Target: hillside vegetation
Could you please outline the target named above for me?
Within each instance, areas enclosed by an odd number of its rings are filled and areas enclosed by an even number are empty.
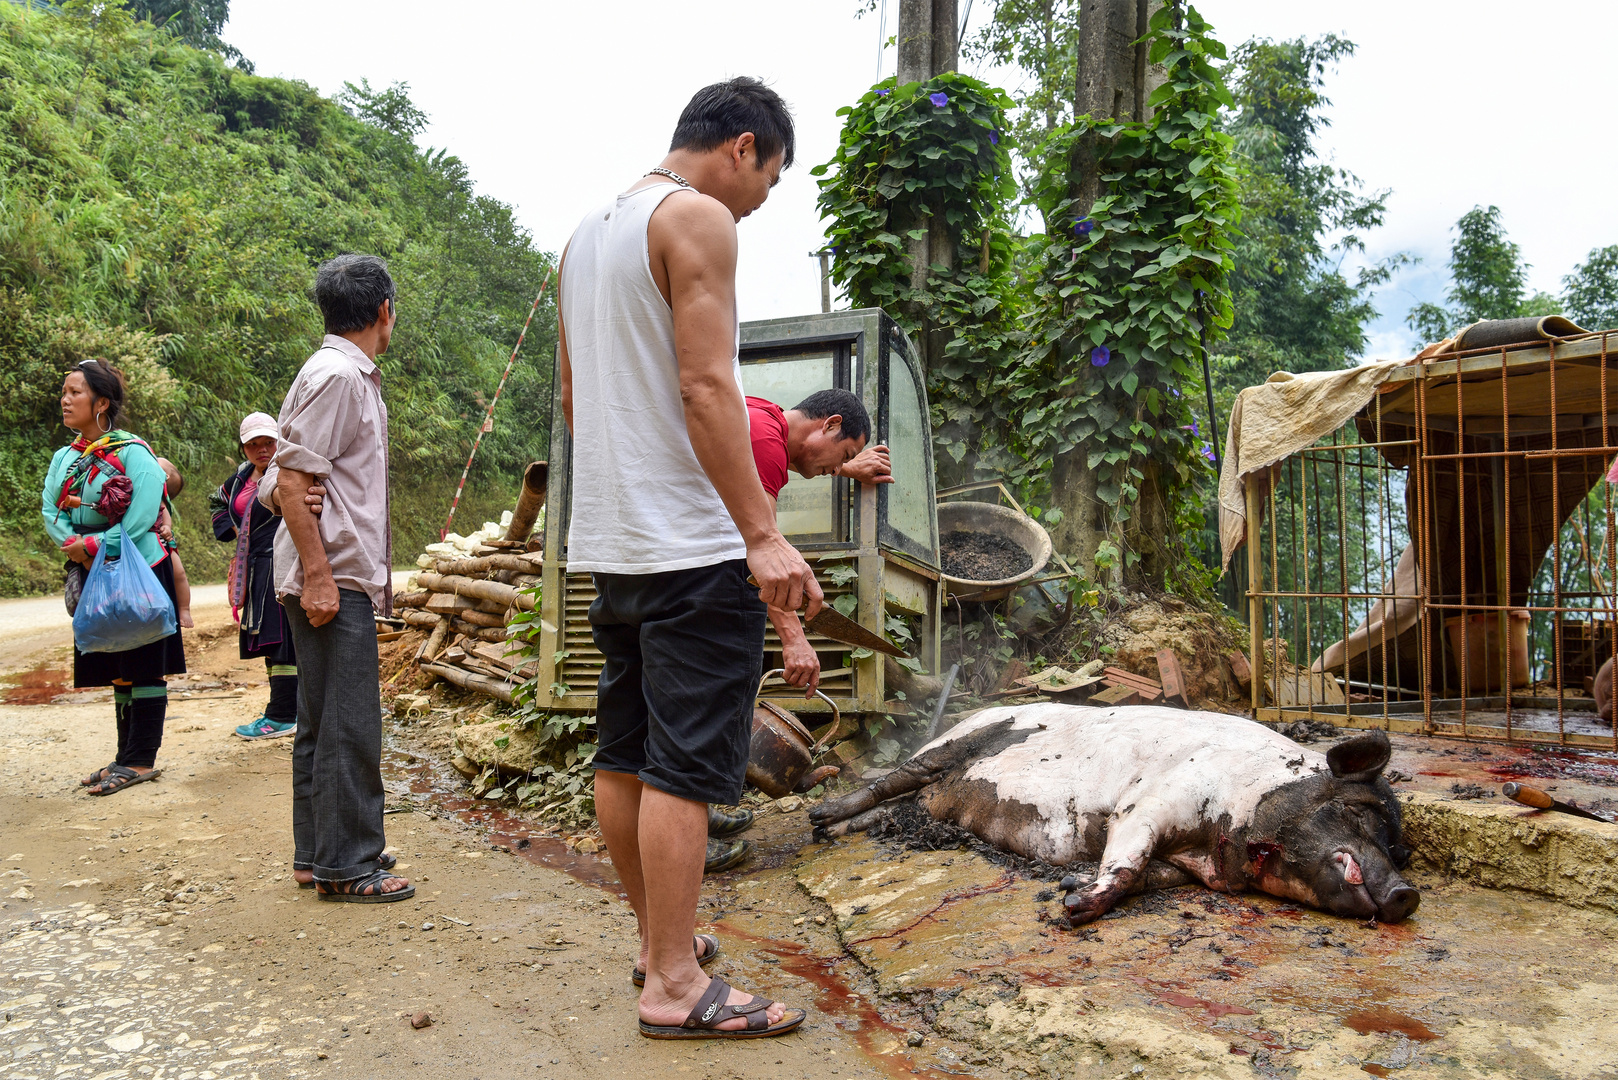
[[[465,165],[447,151],[417,146],[426,121],[401,85],[380,91],[361,83],[332,101],[299,82],[250,75],[145,24],[106,16],[112,5],[69,5],[67,15],[0,4],[0,594],[54,591],[62,575],[38,518],[40,485],[51,454],[70,437],[58,419],[62,373],[78,359],[102,355],[127,371],[132,393],[130,427],[182,468],[190,484],[180,502],[183,549],[194,580],[219,579],[229,552],[209,532],[203,498],[235,465],[238,420],[250,410],[276,412],[293,375],[321,338],[320,321],[308,291],[317,262],[344,251],[385,256],[399,287],[400,320],[383,366],[391,428],[395,545],[403,560],[437,532],[484,409],[552,257],[536,249],[505,203],[476,194]],[[554,309],[547,299],[535,320],[456,519],[470,528],[510,503],[522,465],[547,453]]]

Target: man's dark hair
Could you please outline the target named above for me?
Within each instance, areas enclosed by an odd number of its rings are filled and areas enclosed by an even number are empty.
[[[378,309],[385,300],[391,303],[395,295],[395,286],[384,261],[376,256],[352,254],[335,256],[318,267],[315,283],[315,299],[323,314],[327,334],[341,334],[365,329],[378,319]]]
[[[809,419],[820,420],[836,415],[841,415],[840,433],[843,439],[870,439],[871,425],[869,415],[860,400],[851,392],[841,389],[825,389],[812,394],[792,408]]]
[[[670,150],[708,151],[749,131],[754,135],[758,152],[756,167],[761,168],[778,154],[783,155],[783,170],[793,164],[795,153],[794,123],[787,105],[778,94],[756,78],[742,76],[710,85],[697,92],[682,112],[671,142]]]
[[[87,387],[94,398],[106,401],[108,406],[100,419],[109,431],[118,425],[124,409],[126,393],[126,385],[123,373],[104,359],[95,358],[81,361],[75,369],[84,377]],[[85,432],[92,437],[98,436],[102,431]]]

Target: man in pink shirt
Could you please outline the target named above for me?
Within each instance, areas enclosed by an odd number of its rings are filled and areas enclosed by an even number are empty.
[[[381,714],[374,613],[391,614],[391,556],[387,416],[376,357],[387,351],[396,317],[393,282],[381,258],[343,254],[319,266],[314,290],[327,330],[320,348],[304,363],[279,412],[277,450],[259,485],[259,501],[284,518],[274,545],[274,588],[285,612],[299,662],[299,722],[293,749],[294,875],[301,885],[313,885],[322,900],[358,903],[394,902],[414,896],[414,885],[389,872],[396,859],[384,851],[384,791],[380,774]],[[314,510],[307,497],[316,484],[324,487],[324,505]]]

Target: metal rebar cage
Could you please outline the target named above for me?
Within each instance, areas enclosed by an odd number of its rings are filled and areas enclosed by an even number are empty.
[[[1618,418],[1611,409],[1609,333],[1422,358],[1394,372],[1352,422],[1246,480],[1247,607],[1252,655],[1252,706],[1260,721],[1321,720],[1343,726],[1521,742],[1618,749],[1618,724],[1598,714],[1593,688],[1603,665],[1618,656],[1618,540],[1613,489],[1605,480],[1618,450]]]

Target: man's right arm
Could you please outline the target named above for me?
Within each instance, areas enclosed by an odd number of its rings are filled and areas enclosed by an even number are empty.
[[[687,432],[696,456],[746,543],[748,568],[760,586],[760,597],[766,604],[796,611],[807,597],[810,617],[819,612],[823,594],[806,562],[778,531],[768,499],[753,464],[745,403],[734,377],[736,235],[731,213],[715,200],[682,195],[666,200],[653,215],[648,231],[649,252],[666,267]]]
[[[304,577],[301,605],[313,626],[323,626],[337,616],[339,607],[339,597],[320,532],[318,519],[304,499],[304,494],[318,481],[316,476],[299,470],[281,467],[276,480],[276,490],[283,517],[282,527],[286,529],[297,550]]]
[[[269,502],[282,514],[283,525],[297,550],[304,581],[300,603],[314,627],[325,625],[337,616],[339,597],[319,526],[318,512],[310,506],[312,491],[332,470],[332,462],[348,448],[361,426],[363,391],[352,379],[331,376],[305,388],[295,408],[282,415],[281,436],[274,460],[264,479],[270,490]]]

